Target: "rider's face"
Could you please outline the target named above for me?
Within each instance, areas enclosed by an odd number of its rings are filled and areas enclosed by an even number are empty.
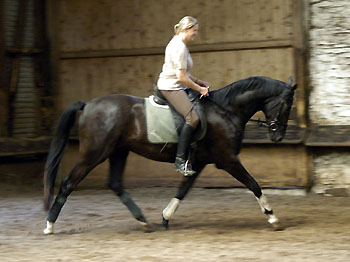
[[[199,27],[197,23],[196,25],[189,29],[186,29],[183,31],[184,35],[184,39],[183,37],[184,42],[188,43],[189,42],[193,41],[195,38],[197,36]]]

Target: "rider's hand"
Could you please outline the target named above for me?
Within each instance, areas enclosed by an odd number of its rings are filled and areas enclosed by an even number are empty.
[[[204,96],[209,96],[208,90],[209,92],[209,87],[201,87],[200,92],[201,95]]]

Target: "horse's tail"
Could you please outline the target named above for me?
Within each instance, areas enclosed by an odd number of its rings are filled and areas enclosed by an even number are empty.
[[[67,109],[62,114],[57,126],[56,133],[51,143],[50,148],[45,167],[44,176],[44,210],[49,210],[53,196],[56,177],[59,165],[60,164],[65,146],[69,137],[69,133],[75,122],[78,111],[83,109],[86,104],[80,101],[73,104]]]

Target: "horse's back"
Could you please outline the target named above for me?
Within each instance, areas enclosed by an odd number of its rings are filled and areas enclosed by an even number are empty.
[[[98,106],[123,106],[132,105],[138,103],[143,103],[143,98],[138,97],[126,94],[113,94],[111,95],[103,96],[95,98],[87,102],[87,106],[92,105],[95,107]]]
[[[84,132],[83,133],[96,136],[97,135],[101,136],[103,135],[108,135],[112,130],[117,128],[121,129],[122,126],[124,126],[130,122],[135,118],[135,111],[142,111],[144,106],[144,99],[135,96],[118,94],[106,96],[96,98],[86,103],[86,105],[79,119],[79,133]]]
[[[99,97],[93,99],[86,103],[82,116],[82,119],[97,115],[101,116],[105,115],[106,117],[110,116],[114,116],[120,114],[124,114],[124,115],[129,113],[133,106],[138,105],[143,105],[143,99],[139,97],[129,95],[119,94],[114,94],[112,95]]]

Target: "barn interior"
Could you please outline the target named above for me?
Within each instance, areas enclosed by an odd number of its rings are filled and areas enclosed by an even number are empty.
[[[350,2],[345,0],[112,0],[0,0],[0,251],[3,261],[201,261],[348,261],[349,254],[350,180],[350,93],[349,34]],[[266,129],[252,122],[247,123],[239,159],[263,189],[282,225],[277,230],[271,230],[254,197],[243,185],[229,174],[209,164],[200,175],[188,197],[170,223],[170,229],[166,230],[160,225],[163,208],[174,203],[172,199],[183,178],[173,169],[173,163],[156,162],[130,152],[124,176],[124,186],[142,208],[154,232],[145,235],[122,202],[106,186],[109,170],[108,160],[96,167],[79,185],[67,202],[55,227],[55,235],[43,236],[47,213],[42,207],[43,179],[45,164],[60,116],[73,103],[115,94],[125,94],[145,98],[152,95],[163,63],[165,47],[173,35],[173,27],[185,14],[197,18],[199,25],[199,35],[188,47],[194,62],[192,74],[210,83],[211,90],[217,90],[235,81],[253,76],[265,76],[287,82],[291,75],[297,87],[285,137],[280,143],[271,142]],[[70,134],[58,172],[55,192],[78,160],[79,152],[79,130],[76,124]],[[251,118],[264,120],[265,116],[261,111]]]
[[[318,44],[315,36],[319,34],[321,12],[329,3],[324,3],[319,6],[313,1],[238,1],[194,1],[189,4],[185,1],[57,1],[51,0],[29,1],[20,0],[14,1],[1,1],[0,54],[1,78],[0,99],[0,162],[1,182],[5,187],[18,188],[28,184],[41,190],[43,168],[59,116],[69,105],[79,100],[88,101],[96,97],[118,93],[144,97],[151,95],[162,65],[165,46],[173,34],[172,29],[180,14],[191,14],[199,19],[200,33],[197,40],[189,48],[195,62],[193,74],[207,80],[213,91],[237,80],[256,75],[261,75],[285,81],[291,76],[298,85],[286,135],[281,143],[275,144],[268,139],[266,130],[251,122],[246,127],[240,160],[263,187],[301,188],[321,193],[340,192],[347,195],[349,184],[348,149],[350,142],[347,120],[348,105],[340,87],[347,79],[342,72],[344,58],[341,49],[342,39],[334,38],[340,45],[331,54],[317,56],[323,49],[322,34]],[[154,162],[132,154],[129,158],[125,179],[127,187],[143,186],[150,187],[165,186],[176,187],[181,179],[173,172],[171,164]],[[214,166],[208,166],[195,186],[202,187],[239,187],[242,185]],[[77,158],[79,143],[77,126],[71,134],[59,173],[59,180],[66,176]],[[108,167],[103,163],[83,181],[79,188],[104,187]],[[333,61],[330,81],[315,65],[331,63],[327,60]],[[323,90],[337,81],[340,94],[332,96]],[[333,107],[325,107],[319,99],[320,94],[331,105],[333,99]],[[335,25],[335,34],[341,30],[341,21]],[[260,111],[253,118],[265,118]],[[173,12],[161,12],[167,8]],[[317,61],[321,56],[326,61]]]

